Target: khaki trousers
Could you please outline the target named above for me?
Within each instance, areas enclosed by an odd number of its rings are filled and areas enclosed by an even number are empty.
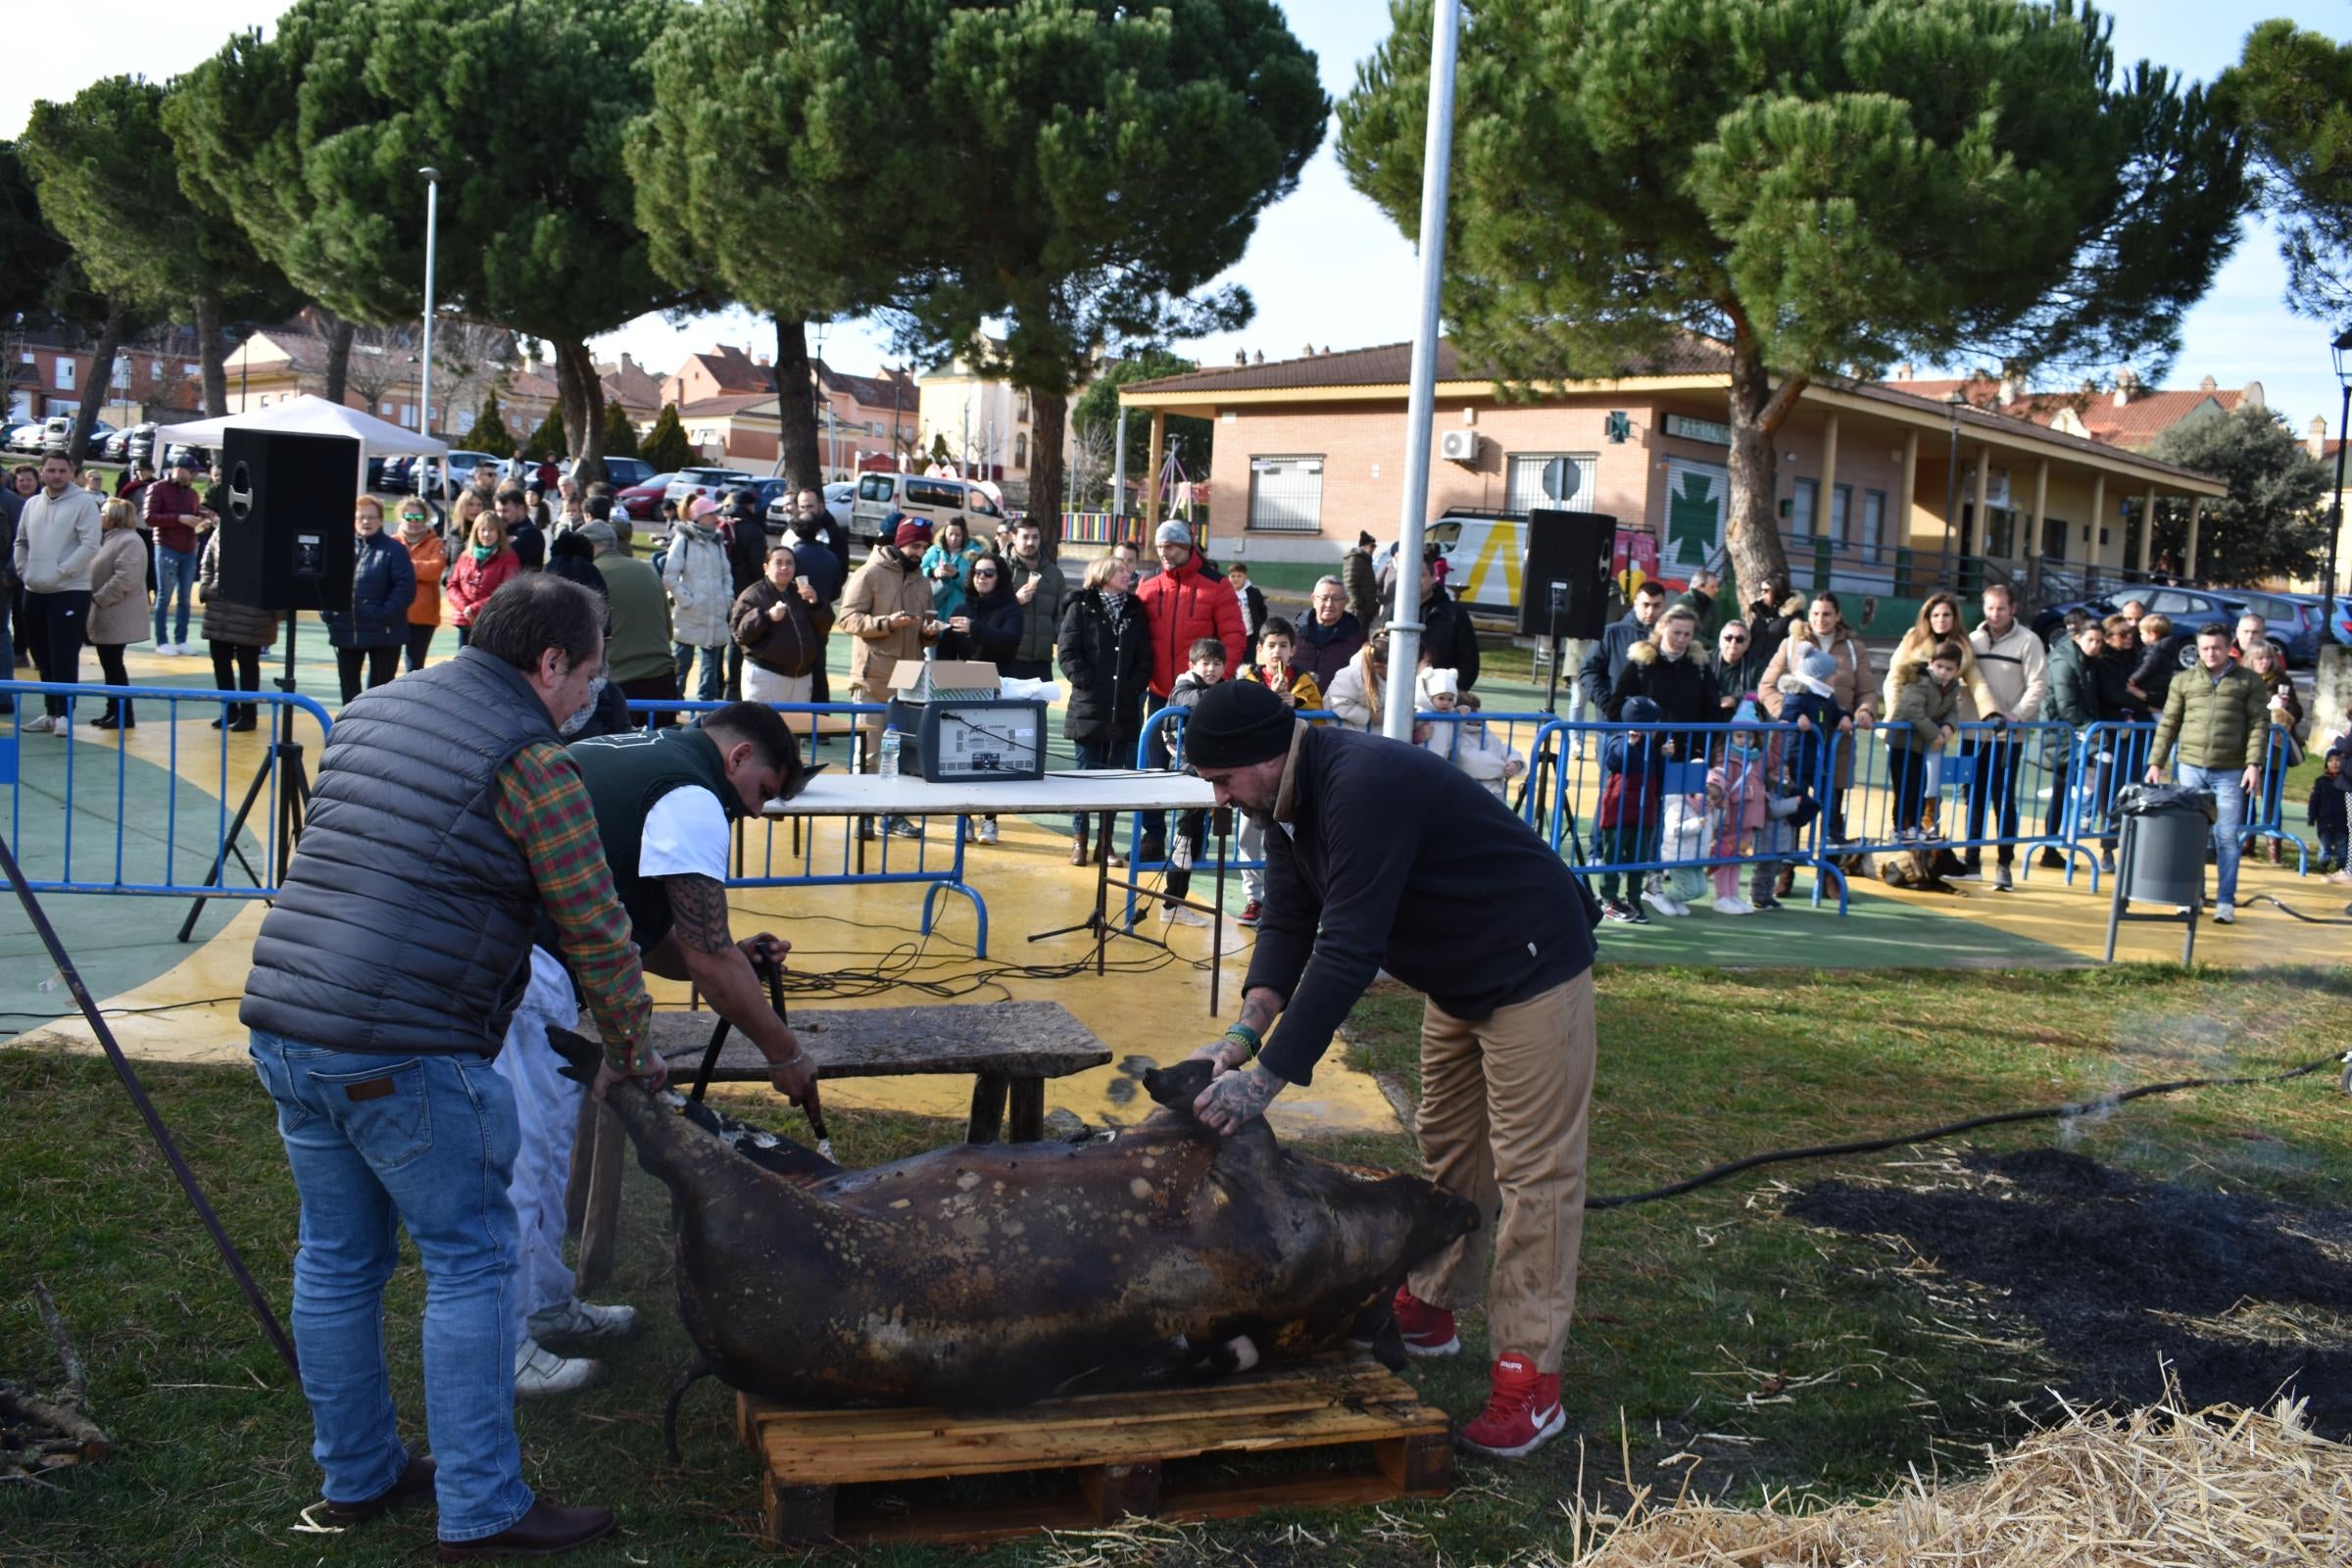
[[[1540,1373],[1558,1374],[1573,1313],[1584,1212],[1590,1104],[1595,1054],[1593,975],[1590,969],[1572,980],[1477,1022],[1454,1019],[1432,1003],[1425,1005],[1422,1040],[1423,1094],[1416,1128],[1431,1180],[1478,1205],[1482,1228],[1420,1265],[1407,1282],[1416,1298],[1448,1309],[1474,1305],[1486,1288],[1493,1352],[1530,1355]]]

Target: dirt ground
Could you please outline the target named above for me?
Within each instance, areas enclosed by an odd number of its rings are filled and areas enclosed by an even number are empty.
[[[2161,1400],[2168,1366],[2187,1400],[2265,1407],[2282,1391],[2308,1398],[2313,1428],[2331,1439],[2352,1437],[2352,1211],[2310,1207],[2141,1180],[2062,1149],[1963,1155],[1959,1179],[1931,1181],[1924,1187],[1824,1183],[1790,1198],[1786,1212],[1799,1220],[1851,1234],[1895,1239],[1948,1276],[1977,1286],[1995,1312],[2031,1327],[2061,1370],[2057,1391],[2071,1401],[2134,1405]]]

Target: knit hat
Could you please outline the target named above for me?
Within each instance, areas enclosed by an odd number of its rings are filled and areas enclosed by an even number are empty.
[[[693,499],[688,510],[689,520],[699,521],[715,514],[720,510],[718,504],[707,495],[699,495]]]
[[[1180,520],[1171,519],[1160,523],[1154,535],[1154,545],[1176,544],[1191,547],[1195,541],[1190,525]]]
[[[1291,709],[1274,691],[1253,681],[1228,681],[1207,689],[1200,698],[1184,730],[1186,760],[1195,768],[1227,768],[1247,766],[1284,755],[1291,743],[1296,720]]]
[[[1628,698],[1620,710],[1620,719],[1631,724],[1658,723],[1662,711],[1652,698],[1636,695]]]
[[[1826,697],[1833,695],[1832,684],[1838,670],[1838,661],[1826,650],[1811,644],[1803,644],[1795,657],[1793,671],[1815,694]]]
[[[1752,695],[1742,697],[1732,717],[1731,723],[1736,726],[1752,726],[1764,724],[1766,720]]]
[[[893,545],[903,550],[910,547],[927,546],[931,542],[932,532],[930,524],[922,519],[893,513],[891,516],[890,538]]]
[[[1433,699],[1441,696],[1459,697],[1458,673],[1452,668],[1428,668],[1419,672],[1417,682],[1419,703],[1424,707],[1434,707]]]

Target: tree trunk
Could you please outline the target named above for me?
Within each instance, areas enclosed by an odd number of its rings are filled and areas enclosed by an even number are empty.
[[[799,317],[781,313],[775,318],[776,337],[775,370],[779,415],[779,457],[781,471],[795,491],[806,488],[822,492],[825,478],[819,447],[819,420],[811,388],[813,368],[809,359],[805,321]]]
[[[125,307],[110,301],[107,313],[92,350],[89,395],[82,399],[74,419],[68,455],[77,469],[83,465],[90,437],[111,383],[112,365],[117,352],[129,332],[130,317]]]
[[[1802,378],[1788,380],[1776,389],[1743,323],[1735,334],[1730,398],[1729,508],[1725,538],[1738,585],[1736,604],[1745,605],[1761,592],[1765,582],[1788,585],[1788,568],[1775,511],[1776,460],[1772,442],[1802,388]]]
[[[582,486],[604,479],[604,402],[602,386],[587,345],[576,341],[559,341],[553,343],[566,442],[575,464],[572,477]]]
[[[1032,423],[1028,485],[1027,517],[1041,529],[1043,554],[1048,560],[1057,557],[1065,481],[1064,445],[1069,402],[1067,388],[1032,389]]]
[[[220,301],[217,295],[206,293],[197,296],[194,302],[195,327],[198,343],[206,416],[215,418],[227,416],[225,363],[228,348],[220,331]]]
[[[356,337],[356,323],[333,315],[327,340],[327,358],[324,375],[324,396],[329,402],[340,404],[347,397],[350,360]],[[429,435],[429,419],[420,415],[420,432]],[[375,413],[372,407],[367,412]]]

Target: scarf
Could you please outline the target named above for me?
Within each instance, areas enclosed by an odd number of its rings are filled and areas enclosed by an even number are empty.
[[[476,544],[468,547],[470,556],[478,564],[485,564],[497,554],[500,547]]]
[[[1115,634],[1121,630],[1128,612],[1131,595],[1101,588],[1098,592],[1110,627]]]

